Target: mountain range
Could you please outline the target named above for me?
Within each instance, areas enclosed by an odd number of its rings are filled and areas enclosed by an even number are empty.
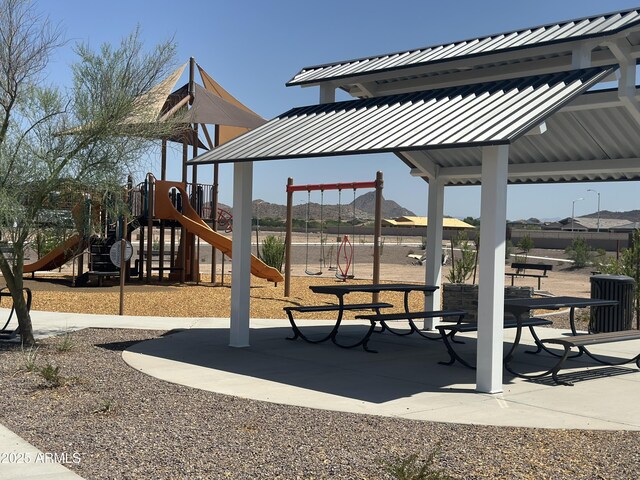
[[[322,205],[314,202],[293,205],[293,218],[303,220],[307,218],[307,208],[309,220],[320,220],[321,216],[325,220],[340,220],[348,222],[355,218],[359,221],[373,221],[375,214],[375,192],[367,192],[349,203],[340,205],[336,204],[328,204]],[[286,205],[275,204],[258,199],[252,202],[252,217],[261,218],[286,219]],[[383,196],[382,205],[382,218],[394,218],[402,216],[416,216],[415,213],[401,206],[393,200],[386,200]],[[231,212],[231,207],[220,203],[219,207]]]

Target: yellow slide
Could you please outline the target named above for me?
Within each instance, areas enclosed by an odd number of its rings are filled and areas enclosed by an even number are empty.
[[[77,248],[84,243],[83,236],[76,234],[68,239],[61,245],[56,248],[40,259],[33,263],[24,265],[24,273],[32,273],[38,271],[48,271],[60,267],[66,263],[81,250],[87,247],[85,245],[80,249]]]
[[[226,255],[231,258],[232,250],[232,241],[226,237],[214,231],[206,224],[189,203],[184,184],[180,182],[174,182],[155,180],[155,217],[164,220],[177,220],[188,231],[196,235]],[[267,265],[252,254],[251,263],[251,273],[256,276],[272,282],[282,282],[284,279],[281,273],[276,269]],[[183,215],[172,205],[169,195],[171,188],[176,188],[182,196],[183,200],[182,205],[184,213]]]

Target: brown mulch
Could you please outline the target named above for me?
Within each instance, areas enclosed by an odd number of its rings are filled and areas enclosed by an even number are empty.
[[[162,283],[155,282],[150,285],[134,283],[125,286],[125,315],[181,317],[228,317],[230,313],[230,277],[225,275],[225,286],[214,286],[209,283],[192,284]],[[119,304],[119,286],[74,288],[70,286],[70,279],[40,276],[37,280],[25,280],[25,285],[33,290],[32,310],[101,314],[118,314]],[[336,278],[300,277],[293,277],[291,283],[291,297],[284,297],[284,283],[278,285],[252,277],[250,314],[252,318],[265,318],[286,319],[283,308],[287,306],[332,304],[336,303],[336,297],[332,295],[316,295],[309,289],[310,285],[337,284]],[[380,300],[402,307],[404,298],[401,293],[386,292],[380,295]],[[423,294],[415,292],[410,296],[411,309],[423,309]],[[354,293],[349,295],[349,302],[361,303],[371,301],[371,295]],[[326,313],[308,314],[307,318],[326,318]],[[47,278],[55,279],[55,283],[47,282]],[[371,283],[363,279],[360,283]],[[206,282],[210,277],[203,277]]]
[[[167,281],[160,283],[156,279],[150,284],[131,282],[125,286],[125,315],[180,317],[228,317],[230,313],[230,276],[226,274],[221,286],[221,276],[217,276],[217,285],[209,284],[210,276],[204,274],[202,284],[191,283],[181,284]],[[98,314],[119,314],[119,285],[109,284],[103,287],[71,287],[71,278],[59,275],[39,275],[35,280],[25,279],[25,286],[33,290],[32,310]],[[337,301],[333,295],[315,295],[308,287],[312,285],[337,284],[337,279],[330,277],[293,276],[291,280],[291,297],[284,297],[284,284],[275,285],[264,280],[252,277],[250,314],[252,318],[286,319],[283,308],[287,306],[333,304]],[[396,306],[384,312],[403,311],[403,297],[402,293],[382,292],[379,300]],[[413,292],[410,296],[410,309],[421,310],[425,307],[423,293]],[[569,328],[568,315],[551,312],[554,328]],[[361,303],[371,301],[371,295],[358,293],[348,295],[348,302]],[[587,329],[588,312],[577,311],[577,329]],[[327,319],[327,312],[304,313],[303,319]],[[352,318],[360,312],[345,312],[345,318]],[[368,279],[356,280],[351,283],[371,283]],[[537,312],[544,316],[545,312]]]

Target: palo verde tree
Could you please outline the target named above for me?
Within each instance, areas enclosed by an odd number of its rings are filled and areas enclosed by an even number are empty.
[[[177,125],[160,122],[149,106],[158,102],[151,89],[170,71],[175,53],[175,44],[170,40],[145,51],[137,30],[122,40],[119,46],[102,45],[96,52],[86,45],[78,45],[75,49],[79,59],[73,67],[73,87],[65,92],[43,83],[48,61],[54,49],[63,44],[60,30],[37,13],[29,0],[0,0],[0,233],[10,248],[9,254],[0,251],[0,270],[12,295],[23,343],[29,345],[34,343],[31,320],[22,293],[25,250],[36,235],[53,197],[65,186],[74,185],[83,189],[106,192],[122,191],[119,186],[149,145],[149,140],[169,135]]]

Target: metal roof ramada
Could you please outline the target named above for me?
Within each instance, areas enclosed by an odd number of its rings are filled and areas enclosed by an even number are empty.
[[[572,41],[581,40],[614,34],[620,31],[640,24],[640,8],[597,15],[545,25],[442,45],[431,46],[417,49],[313,66],[305,67],[288,82],[286,86],[301,85],[363,75],[378,72],[382,72],[492,54]]]
[[[504,144],[510,143],[612,72],[613,67],[595,67],[587,69],[457,87],[295,108],[249,132],[188,162],[195,164],[325,156],[364,153],[390,152]]]

